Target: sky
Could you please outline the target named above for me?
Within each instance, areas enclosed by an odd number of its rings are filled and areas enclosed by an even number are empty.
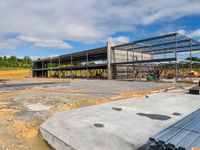
[[[200,41],[200,0],[119,0],[121,1],[113,0],[31,0],[0,0],[0,56],[15,56],[20,57],[29,56],[33,59],[39,58],[50,57],[94,48],[104,46],[108,40],[118,44],[130,42],[137,40],[155,36],[174,32],[178,32],[185,35]]]

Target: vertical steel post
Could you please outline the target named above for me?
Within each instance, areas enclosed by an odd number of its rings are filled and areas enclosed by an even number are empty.
[[[182,79],[184,79],[184,64],[182,64]]]
[[[141,52],[141,60],[143,60],[143,52]]]
[[[177,82],[177,34],[175,37],[176,42],[175,40],[176,43],[174,44],[176,44],[175,49],[175,82]]]
[[[135,58],[134,45],[133,43],[133,73],[134,79],[136,79],[135,72],[135,65],[134,64]]]
[[[60,56],[58,60],[59,60],[59,78],[61,78],[61,73],[60,69],[61,65],[60,62]]]
[[[88,80],[88,64],[89,66],[88,59],[88,53],[86,53],[86,64],[87,70],[87,74],[86,75]]]
[[[192,39],[190,42],[190,80],[192,80]]]
[[[43,68],[44,70],[44,62],[42,60],[42,78],[44,77],[43,73],[44,74]]]
[[[127,77],[128,79],[128,63],[127,66],[127,70],[126,68],[127,74],[126,73]],[[127,64],[129,60],[128,57],[128,51],[130,50],[127,50]]]
[[[52,59],[50,57],[50,78],[52,74]]]
[[[34,68],[34,62],[32,62],[32,77],[34,77],[34,70],[33,72]]]
[[[73,65],[73,56],[71,54],[71,68]],[[72,71],[72,67],[71,70],[71,78],[73,78]]]
[[[134,67],[134,63],[133,63],[132,70],[132,78],[134,75],[134,70],[135,72]],[[132,61],[134,62],[135,58],[133,57],[135,57],[134,52],[134,44],[133,47],[133,56]]]
[[[153,60],[153,54],[152,49],[152,45],[150,45],[151,49],[150,47],[151,51],[151,60]]]

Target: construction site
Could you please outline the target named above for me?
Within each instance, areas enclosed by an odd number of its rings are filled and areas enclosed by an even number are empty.
[[[104,47],[63,55],[56,57],[48,58],[44,59],[40,59],[33,61],[32,68],[33,72],[32,77],[51,77],[68,78],[66,77],[75,78],[87,78],[110,79],[124,79],[143,80],[147,78],[150,80],[165,80],[170,79],[169,81],[173,79],[176,81],[183,80],[191,80],[199,77],[200,69],[200,62],[192,60],[192,57],[199,53],[200,46],[200,42],[180,34],[176,33],[169,34],[136,41],[129,43],[121,45],[115,45],[111,42],[108,42],[106,47]]]
[[[89,50],[53,57],[38,59],[33,61],[31,70],[12,71],[0,71],[0,150],[91,150],[187,150],[200,147],[199,109],[200,105],[200,62],[194,60],[193,57],[199,57],[200,51],[200,42],[185,36],[178,33],[170,33],[172,34],[162,35],[132,42],[127,44],[117,45],[111,42],[107,42],[107,46]]]

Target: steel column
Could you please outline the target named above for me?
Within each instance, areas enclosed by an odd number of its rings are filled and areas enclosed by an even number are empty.
[[[52,59],[50,57],[50,78],[52,75]]]
[[[42,79],[44,76],[44,70],[43,72],[44,66],[44,61],[42,61]]]
[[[175,50],[175,59],[176,57],[175,64],[175,82],[177,82],[177,35],[175,35],[175,45],[176,43]]]
[[[88,80],[88,64],[89,66],[88,57],[88,53],[86,53],[86,62],[87,68],[86,67],[87,71],[86,69],[87,72],[87,76],[86,74]]]
[[[73,56],[71,54],[71,66],[73,66]],[[72,72],[72,68],[71,71],[71,78],[73,78]]]
[[[192,80],[192,39],[190,42],[190,80]]]
[[[60,56],[58,60],[59,60],[59,78],[61,78],[61,74],[60,69],[61,65],[60,64]]]

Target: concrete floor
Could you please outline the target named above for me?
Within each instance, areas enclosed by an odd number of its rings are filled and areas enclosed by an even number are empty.
[[[153,135],[180,119],[199,108],[200,106],[200,95],[191,95],[187,94],[187,89],[183,89],[181,90],[177,90],[154,94],[146,98],[131,98],[109,103],[67,111],[55,114],[42,124],[40,130],[45,140],[54,148],[58,150],[66,149],[85,150],[91,149],[94,150],[132,150],[137,149],[146,143],[149,137]]]

